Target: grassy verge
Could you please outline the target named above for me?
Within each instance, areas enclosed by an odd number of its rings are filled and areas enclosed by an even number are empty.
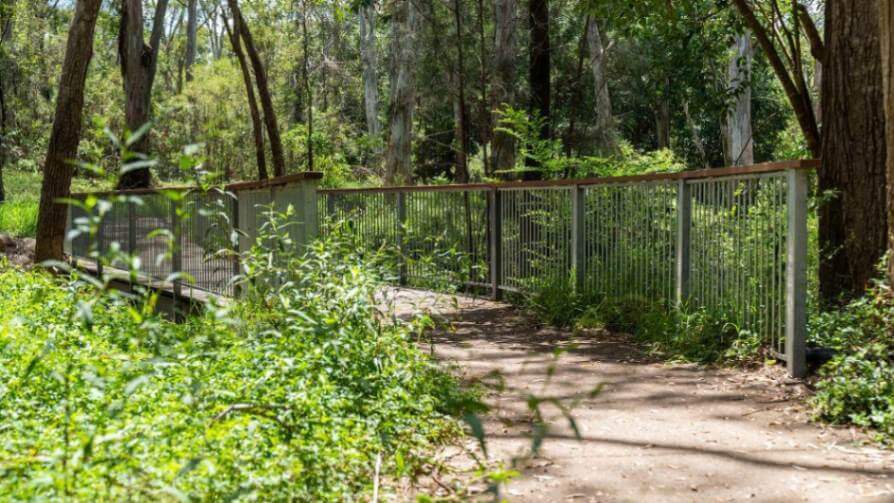
[[[874,430],[878,440],[888,445],[894,445],[894,338],[894,299],[889,285],[879,282],[863,297],[852,302],[839,311],[822,313],[813,317],[810,322],[809,331],[812,343],[835,351],[835,357],[820,369],[817,391],[812,403],[819,419],[836,424],[853,424]]]
[[[415,476],[427,465],[432,448],[462,433],[457,417],[474,406],[474,399],[418,349],[417,338],[425,320],[397,324],[377,303],[378,272],[343,243],[319,243],[306,256],[274,256],[259,250],[246,259],[245,299],[229,306],[219,306],[177,325],[152,315],[153,296],[129,298],[72,280],[60,280],[38,272],[23,272],[0,264],[0,488],[0,493],[17,500],[48,499],[167,500],[184,499],[208,500],[241,499],[314,501],[353,500],[367,498],[378,472],[382,481]]]
[[[34,171],[8,170],[3,173],[3,178],[6,194],[6,202],[0,204],[0,233],[5,233],[17,237],[34,237],[36,233],[38,206],[42,180],[42,174]],[[72,190],[77,192],[104,189],[110,187],[110,181],[76,178],[72,182]]]
[[[576,293],[570,280],[561,279],[549,283],[533,286],[532,293],[521,300],[529,309],[546,322],[559,327],[596,328],[631,334],[637,341],[645,344],[651,353],[672,361],[683,361],[707,364],[724,363],[734,363],[745,364],[759,361],[763,354],[762,340],[757,336],[725,321],[721,316],[706,309],[671,309],[634,296],[616,299],[607,299],[597,295]]]

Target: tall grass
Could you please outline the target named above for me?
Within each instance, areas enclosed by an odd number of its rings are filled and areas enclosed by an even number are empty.
[[[42,179],[42,174],[36,171],[8,170],[3,173],[3,179],[6,195],[6,201],[0,204],[0,233],[5,233],[17,237],[32,237],[36,235],[38,209]],[[90,179],[77,177],[72,180],[72,191],[76,192],[107,189],[112,185],[112,181],[104,179]]]

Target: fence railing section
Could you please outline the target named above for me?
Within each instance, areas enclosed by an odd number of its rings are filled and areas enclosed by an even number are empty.
[[[96,259],[98,255],[106,256],[113,246],[140,260],[140,273],[151,280],[163,282],[176,273],[183,273],[173,283],[174,292],[179,294],[181,288],[195,288],[222,295],[233,295],[232,279],[239,271],[238,256],[231,240],[234,230],[239,230],[239,251],[244,252],[254,243],[260,226],[265,220],[264,212],[269,208],[283,214],[290,205],[294,208],[288,229],[295,244],[307,243],[316,236],[318,220],[315,189],[320,173],[302,173],[261,182],[232,184],[223,188],[204,191],[191,187],[176,187],[157,190],[122,191],[92,194],[98,197],[117,201],[98,223],[93,239],[86,233],[81,233],[66,243],[69,255],[77,259]],[[84,227],[88,217],[82,208],[70,206],[68,229]],[[170,198],[169,192],[177,192],[181,197]],[[74,198],[85,198],[88,194],[75,194]],[[97,268],[102,268],[102,262],[97,260]],[[125,264],[110,264],[122,268]]]
[[[792,375],[804,374],[807,224],[807,170],[816,166],[814,161],[796,161],[747,167],[617,178],[370,189],[320,190],[320,221],[347,220],[365,248],[395,247],[402,259],[394,273],[402,284],[429,287],[443,282],[489,288],[495,297],[504,292],[528,292],[544,286],[566,287],[599,298],[708,309],[743,329],[761,335],[787,364]]]

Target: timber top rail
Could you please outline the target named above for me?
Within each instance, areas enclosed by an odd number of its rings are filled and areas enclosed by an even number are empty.
[[[301,172],[297,173],[258,181],[249,181],[235,182],[224,185],[223,189],[229,191],[253,190],[288,185],[304,181],[323,179],[323,172]],[[181,185],[177,186],[166,186],[138,189],[113,190],[103,191],[80,192],[72,193],[71,196],[76,198],[91,195],[130,195],[153,194],[165,191],[191,191],[199,189],[195,186]]]
[[[405,186],[349,188],[335,189],[318,189],[320,194],[342,194],[366,192],[404,192],[427,191],[478,190],[550,187],[602,185],[625,183],[689,180],[703,179],[780,172],[793,169],[798,170],[811,170],[820,167],[820,160],[794,160],[792,161],[771,162],[741,167],[729,167],[665,173],[656,173],[626,176],[532,181],[519,181],[495,183],[482,183]]]

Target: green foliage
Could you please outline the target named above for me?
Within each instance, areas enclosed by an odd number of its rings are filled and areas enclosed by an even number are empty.
[[[0,493],[15,499],[86,499],[101,495],[108,499],[184,499],[351,500],[371,490],[376,456],[382,456],[382,478],[414,477],[421,469],[432,446],[459,434],[459,423],[449,416],[475,411],[475,401],[416,346],[425,318],[404,323],[393,318],[375,295],[381,274],[348,243],[336,237],[314,244],[304,253],[288,248],[288,235],[275,217],[259,238],[265,247],[255,247],[244,259],[243,300],[214,307],[177,325],[154,314],[155,295],[125,296],[75,276],[64,281],[45,274],[0,267],[0,362],[0,413],[5,419],[0,435]]]
[[[0,203],[0,232],[5,233],[18,237],[34,237],[36,233],[38,206],[41,184],[41,172],[16,169],[7,171],[3,173],[7,199],[5,203]],[[97,179],[75,178],[72,183],[72,191],[83,191],[100,189],[109,186],[110,182]]]
[[[531,293],[524,295],[524,305],[543,321],[559,327],[574,327],[578,329],[598,329],[632,334],[637,341],[647,344],[650,352],[670,360],[704,363],[730,363],[745,364],[754,362],[761,355],[766,343],[758,334],[740,330],[736,325],[726,321],[720,313],[714,313],[706,309],[669,308],[636,296],[614,299],[591,293],[578,291],[573,288],[573,275],[568,278],[562,278],[532,286]]]
[[[34,237],[36,234],[38,208],[36,202],[26,201],[11,201],[0,204],[0,231],[16,237]]]
[[[817,384],[817,393],[812,402],[818,418],[837,424],[851,424],[874,429],[878,432],[878,438],[887,443],[894,443],[894,343],[891,338],[894,333],[894,299],[887,284],[879,282],[863,297],[855,300],[840,310],[819,313],[810,319],[809,328],[811,343],[834,350],[837,355],[820,369],[820,380]]]
[[[544,123],[543,119],[535,115],[530,115],[525,111],[505,105],[498,112],[498,130],[509,134],[518,141],[519,151],[517,166],[508,174],[515,174],[533,170],[537,171],[549,178],[627,176],[654,173],[679,172],[685,169],[686,165],[676,158],[672,150],[666,149],[643,153],[636,151],[630,143],[621,140],[617,154],[605,156],[570,157],[563,152],[562,145],[558,139],[540,139],[540,130]]]

